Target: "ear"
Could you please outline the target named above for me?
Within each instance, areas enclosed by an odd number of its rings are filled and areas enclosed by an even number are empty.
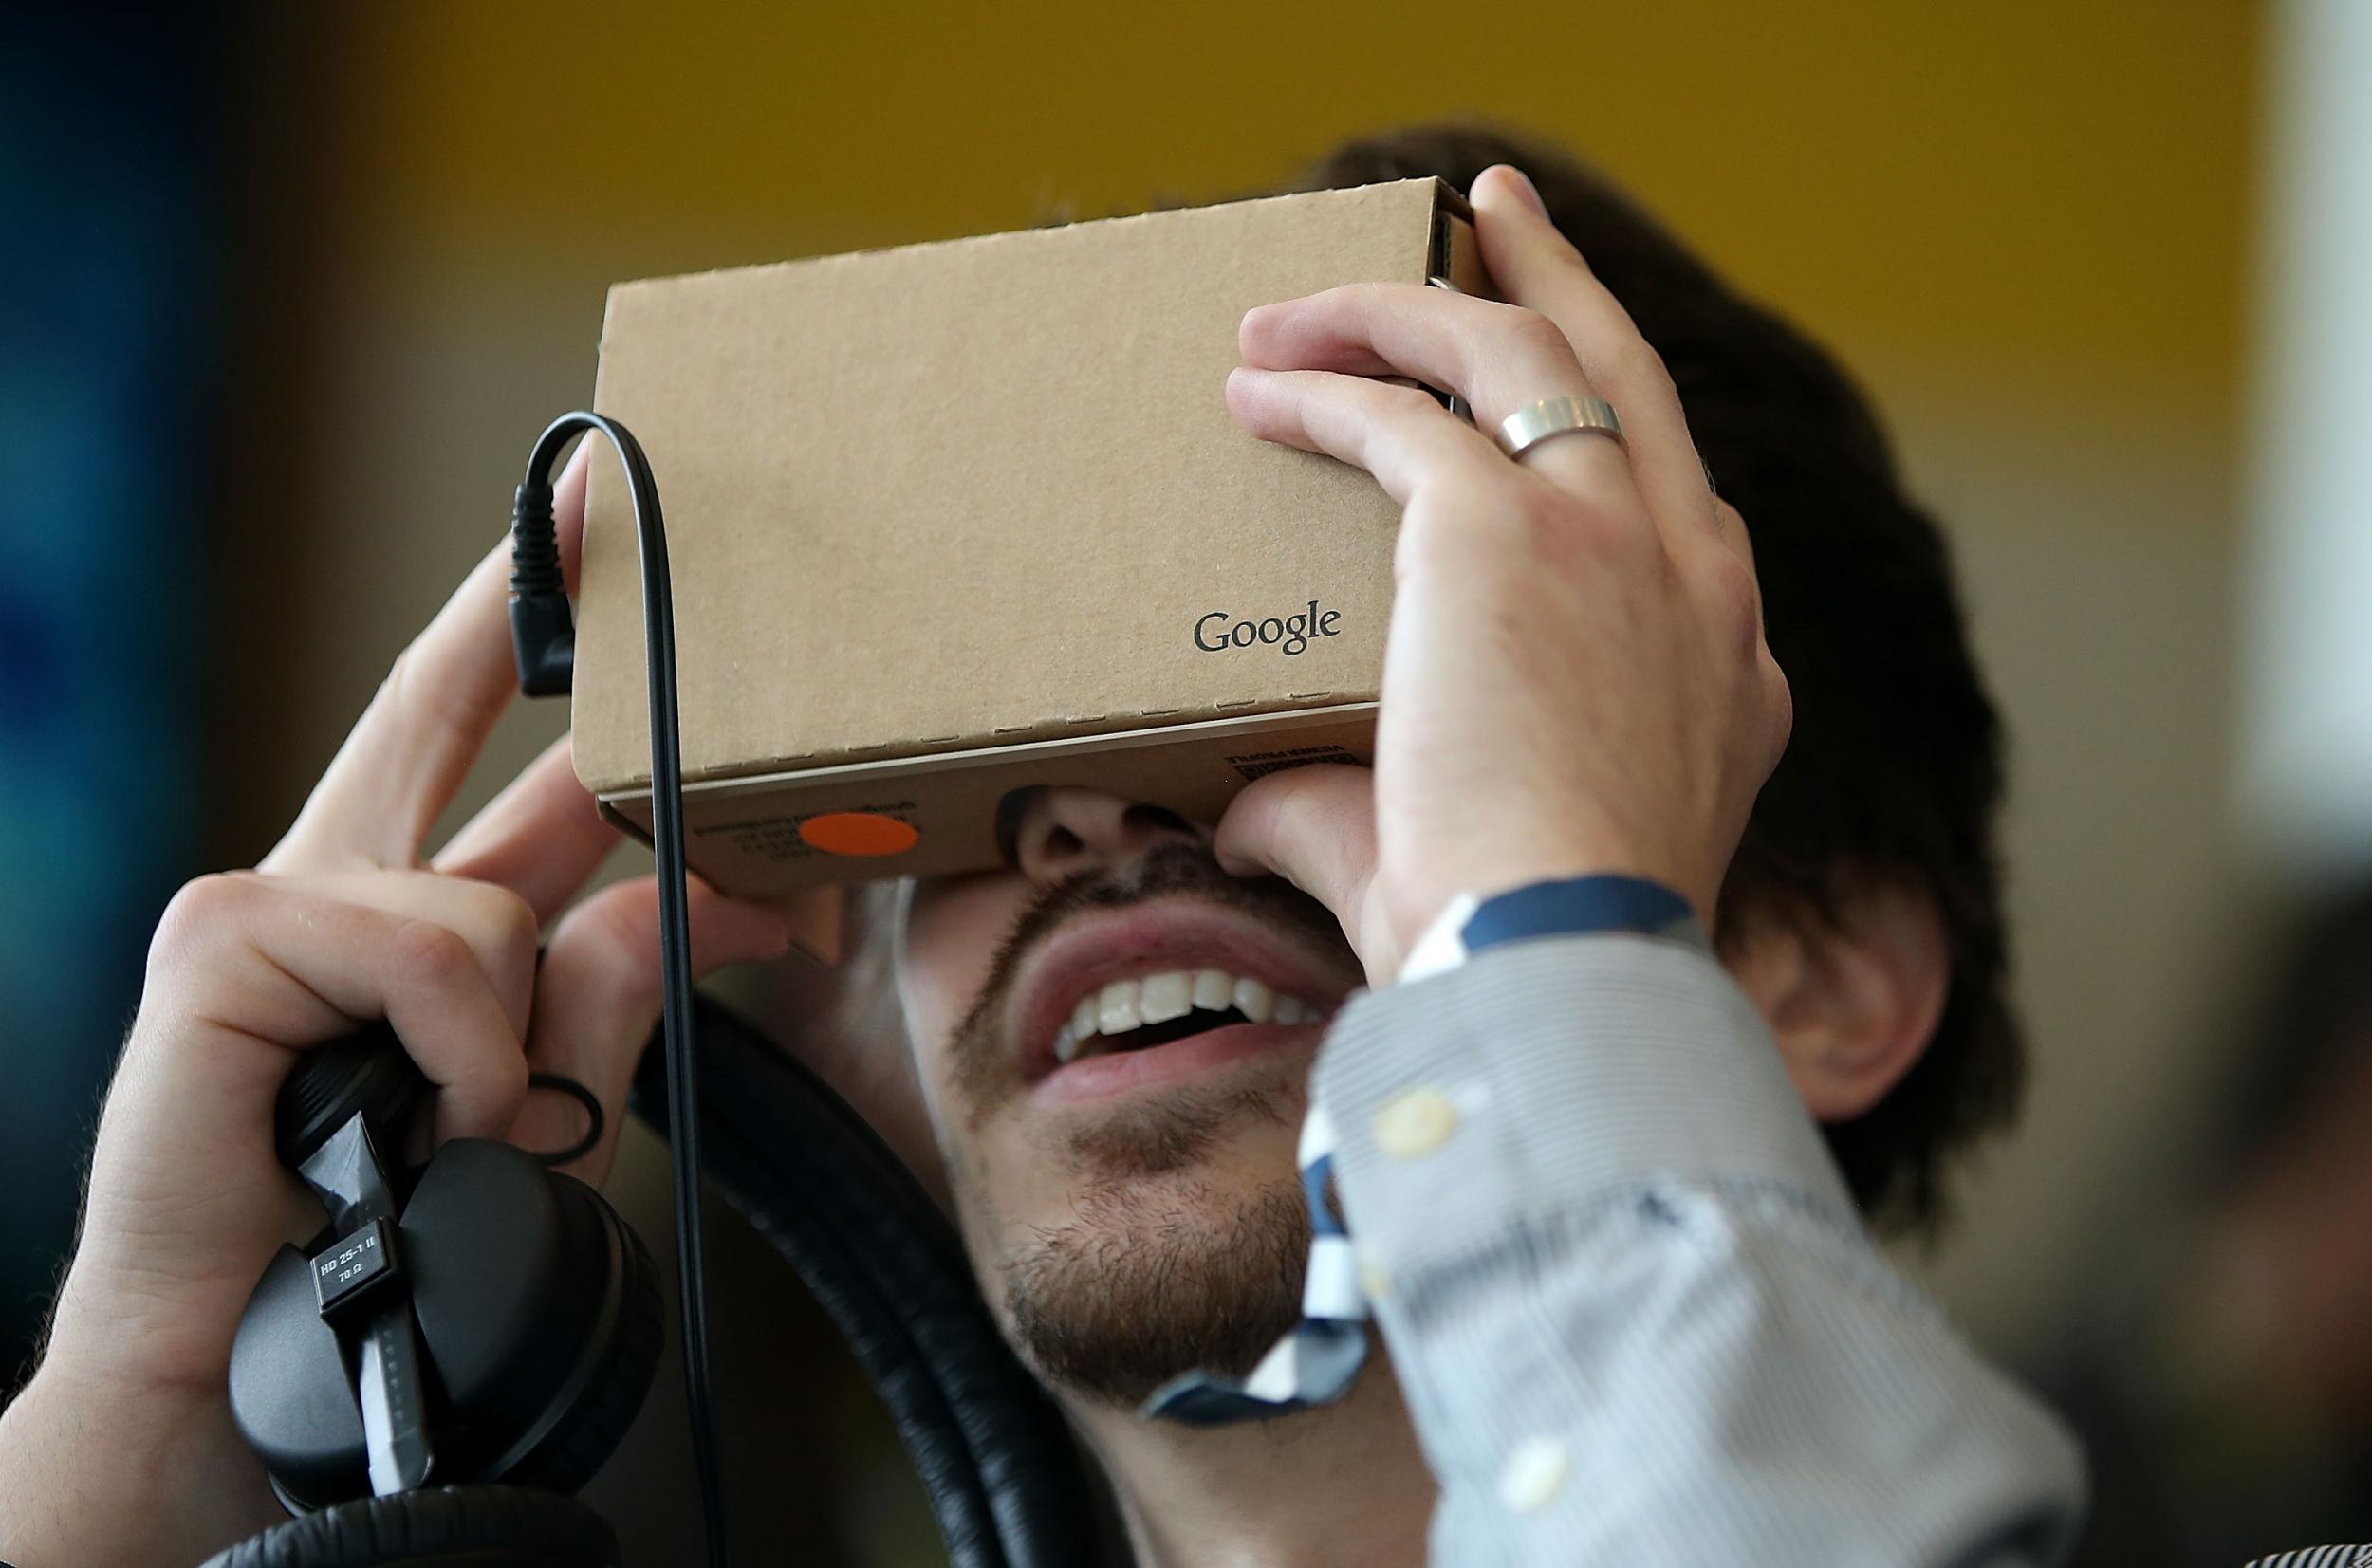
[[[1931,890],[1905,878],[1860,878],[1841,894],[1827,918],[1813,911],[1782,911],[1751,914],[1724,945],[1725,964],[1767,1020],[1790,1077],[1816,1120],[1847,1121],[1869,1110],[1910,1070],[1926,1048],[1942,1010],[1951,976],[1950,947],[1940,910]]]

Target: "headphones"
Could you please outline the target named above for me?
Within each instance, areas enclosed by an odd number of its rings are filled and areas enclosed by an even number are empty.
[[[385,1025],[309,1051],[281,1090],[274,1121],[278,1156],[322,1198],[331,1222],[305,1249],[284,1245],[256,1285],[234,1337],[229,1384],[233,1417],[296,1519],[216,1557],[207,1568],[352,1568],[490,1560],[566,1568],[617,1568],[619,1548],[609,1524],[569,1498],[612,1452],[648,1393],[660,1350],[662,1308],[657,1268],[638,1236],[590,1186],[548,1169],[591,1144],[540,1157],[493,1139],[452,1140],[422,1166],[390,1175],[382,1154],[408,1142],[428,1085]],[[430,1479],[471,1484],[418,1490]]]
[[[410,1146],[428,1084],[384,1023],[307,1052],[280,1091],[273,1128],[278,1155],[322,1199],[329,1224],[305,1247],[283,1246],[250,1297],[233,1342],[229,1388],[234,1419],[295,1518],[211,1558],[202,1568],[621,1568],[615,1531],[571,1495],[613,1452],[648,1393],[664,1332],[657,1268],[637,1235],[589,1186],[554,1171],[599,1141],[603,1113],[581,1084],[535,1074],[533,1086],[572,1094],[589,1111],[590,1129],[573,1148],[538,1156],[495,1140],[452,1140],[418,1166],[388,1166]],[[577,434],[598,432],[620,452],[640,536],[654,752],[654,847],[659,869],[665,1014],[637,1074],[630,1104],[672,1142],[693,1440],[711,1564],[726,1560],[709,1397],[697,1191],[704,1173],[794,1268],[847,1339],[915,1459],[954,1568],[1089,1568],[1103,1557],[1100,1500],[1062,1415],[1000,1338],[953,1227],[870,1126],[812,1072],[691,986],[670,592],[657,486],[645,454],[623,426],[580,412],[554,421],[538,439],[514,505],[511,618],[522,688],[532,696],[567,692],[575,641],[554,540],[550,473]]]
[[[540,1157],[490,1140],[454,1140],[388,1184],[393,1224],[378,1232],[331,1186],[400,1141],[426,1098],[427,1083],[384,1024],[309,1051],[283,1088],[274,1117],[278,1152],[349,1225],[331,1223],[304,1248],[283,1247],[257,1284],[234,1338],[231,1383],[233,1416],[296,1518],[209,1559],[205,1568],[609,1568],[621,1560],[611,1525],[570,1497],[615,1449],[644,1398],[658,1360],[663,1318],[656,1267],[639,1240],[592,1188],[545,1168],[575,1157],[599,1138],[599,1105],[564,1079],[535,1081],[584,1097],[594,1121],[577,1146]],[[924,1483],[954,1568],[1087,1568],[1099,1560],[1097,1497],[1061,1414],[1005,1346],[980,1298],[954,1229],[869,1125],[818,1078],[738,1015],[703,996],[693,1005],[703,1068],[704,1164],[713,1186],[794,1268],[840,1330],[893,1418]],[[373,1497],[359,1371],[371,1314],[392,1315],[400,1297],[417,1325],[423,1429],[439,1485]],[[637,1115],[667,1133],[662,1051],[653,1040],[629,1098]],[[531,1337],[531,1353],[510,1361],[507,1350]]]

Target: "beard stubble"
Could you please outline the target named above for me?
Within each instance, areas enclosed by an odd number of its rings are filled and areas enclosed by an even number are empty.
[[[1066,1219],[1034,1227],[991,1261],[991,1283],[1015,1351],[1052,1386],[1104,1403],[1135,1407],[1171,1377],[1197,1368],[1241,1377],[1298,1319],[1311,1228],[1289,1150],[1303,1098],[1299,1083],[1284,1079],[1212,1091],[1189,1085],[1076,1125],[1032,1130],[1031,1149],[1067,1172],[1074,1191]],[[991,966],[989,983],[954,1036],[955,1081],[975,1140],[986,1119],[1018,1098],[1013,1051],[999,1024],[1019,961],[1038,938],[1076,913],[1173,895],[1194,895],[1253,913],[1304,945],[1349,955],[1338,924],[1324,906],[1279,880],[1231,878],[1200,844],[1163,843],[1121,876],[1100,871],[1049,887],[1021,913]],[[1277,1134],[1262,1141],[1278,1151],[1274,1170],[1220,1170],[1247,1132],[1269,1124]],[[988,1219],[975,1245],[1010,1235],[974,1144],[971,1186]]]

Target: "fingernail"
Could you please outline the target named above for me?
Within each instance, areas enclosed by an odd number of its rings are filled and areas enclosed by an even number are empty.
[[[1543,198],[1527,174],[1512,165],[1506,165],[1514,187],[1517,192],[1540,217],[1547,220],[1549,216]]]

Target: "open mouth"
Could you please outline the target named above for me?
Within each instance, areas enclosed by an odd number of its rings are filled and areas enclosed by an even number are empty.
[[[1321,1011],[1296,996],[1278,993],[1264,981],[1216,968],[1170,970],[1140,977],[1115,980],[1082,997],[1053,1039],[1052,1055],[1058,1066],[1086,1058],[1151,1048],[1232,1024],[1296,1024],[1323,1018]]]
[[[1007,1028],[1024,1085],[1049,1102],[1076,1102],[1182,1084],[1250,1059],[1313,1046],[1356,983],[1356,961],[1260,913],[1188,895],[1163,897],[1084,915],[1051,933],[1029,954],[1012,982]]]

